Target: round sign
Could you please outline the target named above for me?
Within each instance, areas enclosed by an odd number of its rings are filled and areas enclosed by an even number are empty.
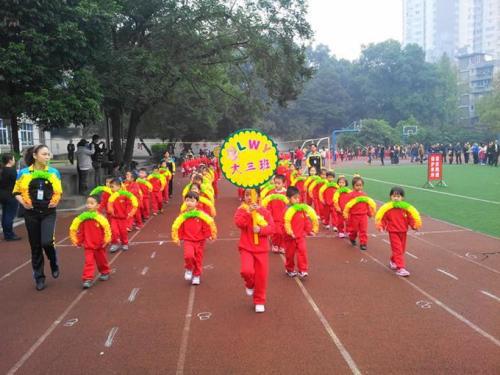
[[[242,188],[256,188],[270,180],[274,174],[278,164],[279,158],[278,149],[275,143],[268,135],[257,130],[249,129],[243,129],[232,134],[226,138],[221,148],[219,160],[221,170],[226,178],[233,184]]]

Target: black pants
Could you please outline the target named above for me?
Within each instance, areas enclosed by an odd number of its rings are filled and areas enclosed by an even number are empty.
[[[84,170],[78,169],[78,174],[79,180],[78,178],[79,186],[79,194],[84,195],[88,194],[88,179],[90,172],[90,170]]]
[[[98,165],[95,164],[93,165],[94,169],[94,187],[102,184],[102,177],[101,179],[102,172],[102,168],[100,164]]]
[[[468,164],[469,162],[469,153],[464,153],[464,158],[465,164]]]
[[[169,198],[171,198],[173,193],[173,174],[172,177],[169,181]]]
[[[2,208],[2,222],[3,234],[5,239],[9,239],[15,237],[15,234],[13,230],[13,222],[17,213],[18,207],[18,201],[13,197],[5,199],[1,204]]]
[[[35,281],[45,280],[44,269],[44,263],[43,250],[50,262],[51,271],[55,271],[59,269],[57,259],[56,250],[54,246],[54,237],[56,218],[56,212],[54,208],[48,211],[34,210],[26,210],[24,216],[30,244],[31,248],[33,275]]]

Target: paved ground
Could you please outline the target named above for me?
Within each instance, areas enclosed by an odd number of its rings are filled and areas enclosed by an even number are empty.
[[[323,230],[318,237],[308,239],[311,270],[309,279],[303,282],[284,277],[283,258],[272,254],[266,314],[256,315],[239,276],[239,259],[236,246],[239,233],[232,223],[232,216],[238,204],[234,188],[223,182],[221,196],[217,201],[219,240],[207,247],[202,285],[193,288],[183,280],[182,251],[169,241],[170,227],[181,201],[177,196],[165,213],[148,222],[142,231],[132,233],[131,251],[109,256],[114,272],[109,282],[98,282],[88,291],[81,290],[82,251],[71,246],[66,236],[69,223],[75,213],[60,213],[56,234],[62,273],[58,280],[47,279],[47,289],[36,293],[31,277],[28,242],[10,243],[0,242],[0,373],[19,374],[286,374],[334,374],[353,373],[376,374],[426,374],[430,373],[469,374],[500,374],[500,240],[427,218],[420,233],[411,235],[408,248],[408,267],[412,274],[409,279],[399,279],[385,266],[390,252],[386,235],[376,233],[372,225],[368,251],[364,253]],[[22,225],[17,232],[26,238]],[[183,181],[177,181],[177,193]]]

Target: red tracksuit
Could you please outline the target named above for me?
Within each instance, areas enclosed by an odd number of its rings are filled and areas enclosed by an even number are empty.
[[[183,223],[179,229],[179,239],[183,241],[185,269],[192,271],[194,276],[201,276],[202,272],[202,265],[205,243],[206,239],[211,238],[211,232],[209,226],[202,220],[198,218],[190,218]]]
[[[107,213],[107,206],[110,195],[108,192],[102,192],[101,195],[101,201],[98,208],[98,212],[104,215],[108,214]]]
[[[394,208],[385,213],[382,223],[383,229],[387,231],[389,236],[392,254],[391,261],[396,264],[398,269],[405,268],[404,254],[406,249],[406,243],[408,227],[415,228],[415,223],[413,218],[405,210],[398,208]]]
[[[165,172],[161,172],[159,173],[165,177],[166,184],[164,189],[162,193],[163,195],[162,197],[164,202],[167,203],[169,202],[169,181],[171,177],[171,175],[167,175],[167,173]]]
[[[128,227],[131,228],[135,221],[135,225],[139,228],[142,228],[143,224],[142,219],[142,214],[141,210],[142,204],[142,196],[141,189],[138,183],[134,181],[128,182],[130,181],[127,181],[124,183],[127,190],[128,191],[132,193],[137,199],[139,204],[135,214],[134,217],[130,218]]]
[[[337,213],[334,206],[333,197],[336,191],[336,189],[332,187],[328,187],[324,192],[324,196],[325,205],[324,203],[325,211],[325,224],[328,225],[332,224],[331,225],[336,227],[338,223]]]
[[[349,201],[350,197],[349,193],[342,193],[340,195],[338,203],[339,203],[340,211],[337,211],[337,225],[338,233],[344,233],[344,234],[348,232],[347,227],[347,222],[343,215],[344,208],[348,201]]]
[[[312,225],[306,214],[302,211],[295,213],[292,219],[291,224],[292,230],[293,228],[294,238],[287,234],[285,236],[285,254],[286,260],[285,267],[288,272],[293,272],[295,269],[295,255],[297,255],[297,265],[299,272],[308,272],[308,264],[306,242],[306,236],[312,232]]]
[[[305,203],[306,201],[306,197],[307,193],[304,185],[306,180],[296,181],[295,187],[299,190],[300,194],[300,199],[301,203]]]
[[[280,249],[284,249],[284,233],[285,235],[284,226],[284,215],[287,208],[286,203],[280,200],[272,200],[266,208],[271,212],[275,226],[275,230],[271,237],[271,242],[272,246],[276,246]],[[280,194],[285,195],[286,191],[281,192],[277,192],[274,188],[272,194]]]
[[[139,184],[139,188],[141,189],[142,195],[142,201],[140,206],[141,210],[140,208],[141,215],[144,220],[148,219],[150,215],[151,194],[151,193],[146,185],[142,184]]]
[[[151,192],[152,198],[152,209],[153,213],[157,213],[162,210],[163,205],[162,204],[163,197],[162,196],[161,183],[160,179],[156,178],[152,178],[149,180],[153,187],[152,194]]]
[[[258,235],[258,244],[254,243],[253,221],[251,213],[242,206],[238,208],[235,214],[234,219],[236,225],[241,231],[240,240],[238,245],[240,254],[241,264],[241,275],[245,282],[246,287],[254,290],[253,300],[255,304],[265,304],[266,298],[266,293],[269,265],[269,242],[267,237],[274,232],[274,223],[270,212],[261,207],[256,211],[266,219],[268,225],[260,228]]]
[[[360,245],[366,245],[368,237],[367,236],[368,223],[368,219],[371,215],[368,204],[363,202],[362,203],[358,203],[351,208],[347,222],[347,227],[349,234],[350,240],[355,240],[359,234]],[[361,196],[366,196],[365,192],[359,192],[353,191],[347,195],[349,195],[349,200]]]
[[[242,201],[244,199],[244,195],[245,189],[241,188],[238,188],[238,192],[237,190],[239,200]]]
[[[129,214],[132,210],[132,206],[130,200],[125,196],[119,196],[113,203],[113,212],[110,211],[108,206],[108,215],[111,226],[112,234],[112,244],[118,244],[120,241],[122,245],[128,245],[128,234],[127,230],[130,219]]]
[[[104,237],[103,229],[100,224],[93,220],[87,220],[81,223],[78,233],[78,244],[84,247],[85,264],[83,269],[82,280],[84,281],[94,279],[95,265],[97,265],[97,269],[101,274],[105,275],[110,273],[110,268],[107,259],[103,241]]]
[[[304,186],[305,194],[305,203],[311,206],[313,205],[313,199],[309,194],[309,187],[310,185],[313,181],[308,177],[305,182]]]

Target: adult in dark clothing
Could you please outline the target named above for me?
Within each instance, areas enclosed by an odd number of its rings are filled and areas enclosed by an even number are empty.
[[[496,140],[494,144],[494,163],[495,167],[498,167],[498,162],[500,155],[500,145],[498,144],[498,140]]]
[[[385,165],[384,161],[385,153],[385,146],[381,145],[380,147],[379,145],[379,154],[382,166],[383,165]]]
[[[26,153],[25,160],[27,167],[19,171],[13,193],[17,200],[25,209],[24,218],[31,248],[33,275],[38,291],[45,289],[44,258],[43,253],[45,253],[50,262],[51,271],[53,278],[58,278],[60,271],[54,241],[56,218],[56,208],[62,195],[61,177],[58,170],[49,166],[50,152],[47,146],[39,145],[29,149]],[[34,178],[34,172],[42,172],[46,176]]]
[[[70,140],[68,146],[67,144],[68,159],[72,165],[73,164],[74,164],[75,146],[72,140]]]
[[[171,198],[173,193],[173,180],[175,175],[176,169],[175,161],[171,156],[170,158],[170,154],[167,150],[164,154],[164,156],[163,161],[166,162],[167,167],[171,173],[171,177],[169,181],[169,198]]]
[[[94,154],[92,156],[92,166],[94,170],[94,186],[102,185],[102,179],[103,181],[102,172],[102,165],[104,160],[104,156],[106,151],[105,142],[103,141],[99,142],[100,136],[96,134],[92,136],[92,140],[91,145],[94,150]]]
[[[487,147],[487,159],[488,165],[493,166],[495,163],[495,144],[492,142],[490,142]]]
[[[15,166],[15,159],[13,155],[9,154],[3,154],[0,167],[0,201],[2,208],[2,226],[4,239],[7,241],[12,241],[19,240],[22,239],[13,232],[13,222],[18,209],[18,202],[12,193],[15,185],[17,174]]]
[[[470,145],[471,144],[468,143],[464,144],[463,148],[464,160],[465,164],[467,164],[469,163],[470,151]]]
[[[458,164],[462,164],[462,146],[458,142],[455,146],[454,150],[455,156],[455,163]]]

